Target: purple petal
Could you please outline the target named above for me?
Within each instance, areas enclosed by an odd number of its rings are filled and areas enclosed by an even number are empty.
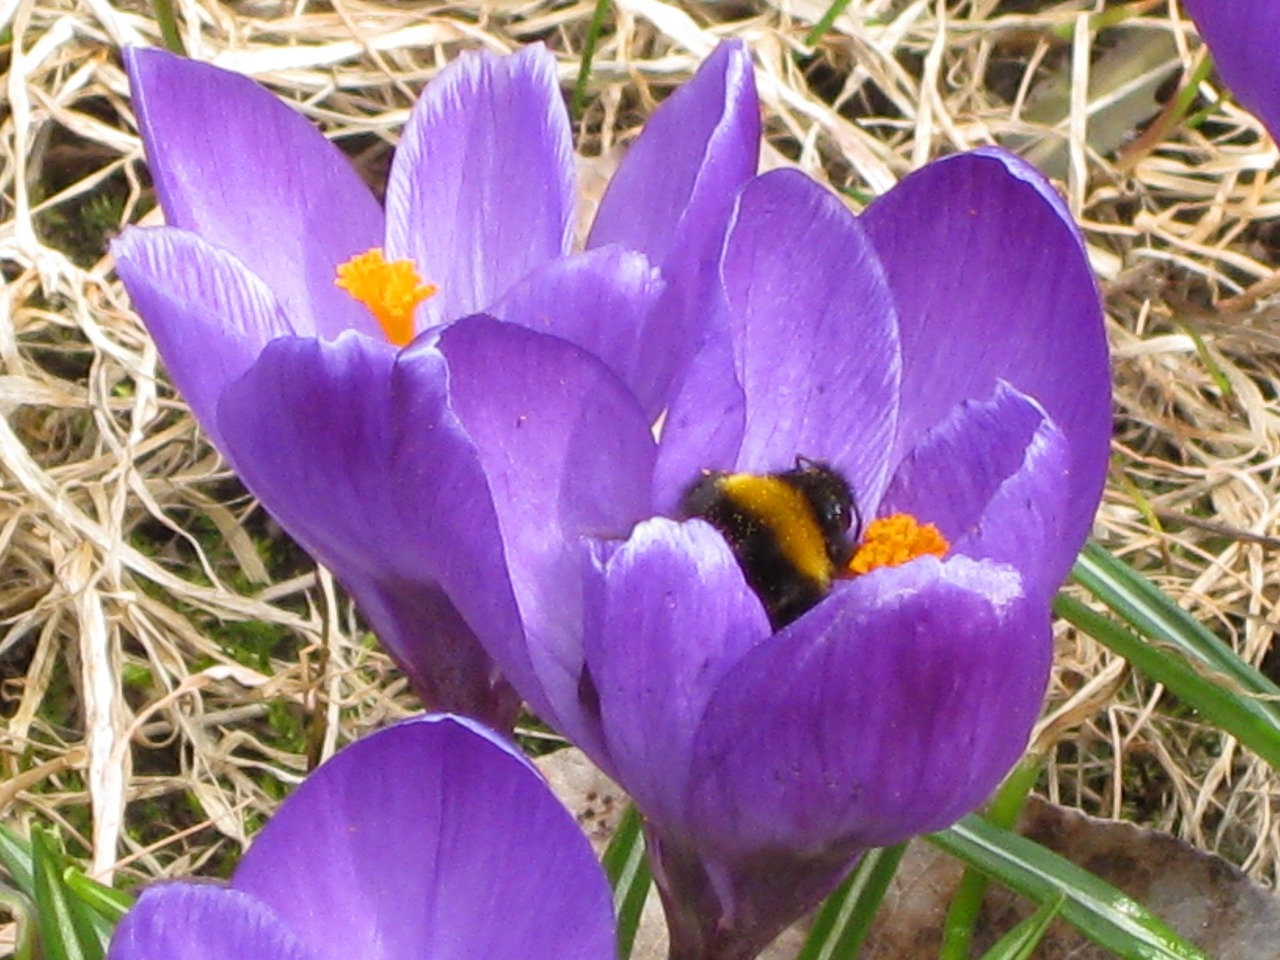
[[[902,511],[936,524],[952,545],[952,551],[971,557],[994,559],[1017,568],[1025,579],[1043,583],[1046,600],[1069,570],[1079,546],[1063,534],[1070,488],[1067,440],[1037,404],[1001,381],[991,399],[964,401],[923,438],[900,465],[881,507],[881,514]]]
[[[349,333],[332,342],[288,338],[270,343],[255,366],[224,394],[217,418],[243,481],[298,542],[365,600],[364,614],[394,655],[418,681],[441,674],[451,679],[421,692],[438,695],[449,689],[472,692],[460,701],[432,704],[475,714],[489,695],[492,668],[470,634],[520,634],[519,618],[504,572],[502,543],[481,465],[468,437],[449,410],[444,359],[428,345],[397,353],[388,344]],[[449,596],[469,630],[453,629],[458,624],[414,619],[439,605],[430,592],[439,589]]]
[[[724,863],[702,853],[685,837],[662,831],[651,821],[646,823],[645,840],[654,880],[662,896],[671,945],[670,957],[755,958],[785,929],[824,898],[854,867],[858,853],[846,847],[834,846],[807,852],[771,851]]]
[[[1023,462],[1018,470],[1004,481],[990,501],[975,530],[954,544],[956,552],[976,558],[988,558],[1011,564],[1022,572],[1028,594],[1049,603],[1071,569],[1079,551],[1075,541],[1064,534],[1063,528],[1069,516],[1070,486],[1068,475],[1070,451],[1065,438],[1051,421],[1043,421],[1027,445]]]
[[[901,455],[963,399],[989,396],[1001,378],[1042,405],[1070,444],[1072,500],[1065,525],[1067,540],[1077,548],[1088,532],[1105,477],[1110,433],[1110,374],[1099,296],[1076,226],[1051,187],[1029,165],[1002,151],[990,149],[946,158],[918,171],[870,206],[861,219],[877,249],[897,301],[902,345],[902,407],[897,439]]]
[[[472,317],[449,326],[441,335],[441,348],[448,360],[451,404],[481,458],[502,532],[506,563],[526,633],[480,633],[496,660],[544,720],[564,730],[579,728],[578,682],[583,664],[581,550],[582,537],[624,538],[634,524],[648,515],[654,446],[648,422],[623,384],[596,358],[564,340],[484,317]],[[538,676],[536,684],[522,682],[519,665],[510,668],[507,660],[531,657]]]
[[[1274,53],[1280,47],[1280,9],[1270,0],[1185,0],[1184,7],[1212,52],[1219,73],[1241,103],[1261,118],[1274,138],[1280,131],[1280,67]]]
[[[191,231],[231,253],[268,284],[300,332],[332,337],[347,327],[372,332],[377,327],[367,311],[334,285],[336,265],[382,242],[383,216],[376,200],[345,157],[303,117],[249,78],[155,49],[127,48],[125,54],[135,109],[157,193],[169,224]]]
[[[439,715],[410,721],[374,734],[345,749],[309,777],[270,820],[239,865],[232,884],[272,906],[319,958],[393,960],[414,957],[502,960],[604,960],[614,955],[611,892],[582,832],[526,761],[482,726]]]
[[[746,396],[746,433],[734,464],[706,463],[701,466],[771,472],[792,467],[797,455],[829,461],[849,479],[861,504],[877,503],[888,477],[887,453],[894,436],[899,367],[894,310],[874,252],[854,218],[835,197],[802,174],[788,170],[762,175],[744,191],[727,246],[723,268],[736,354],[737,377]]]
[[[600,358],[634,393],[651,388],[652,371],[648,361],[648,324],[665,284],[645,256],[611,246],[575,256],[549,260],[516,283],[489,312],[495,317],[563,338]]]
[[[387,191],[387,255],[414,259],[422,276],[441,290],[421,307],[420,329],[487,309],[521,277],[546,260],[568,253],[575,214],[574,172],[569,127],[556,76],[554,57],[538,44],[505,58],[484,51],[464,53],[429,84],[413,111],[396,152]]]
[[[749,648],[772,633],[760,601],[746,585],[742,571],[722,536],[702,521],[679,524],[662,518],[642,523],[597,572],[593,588],[587,589],[586,658],[596,690],[611,770],[649,819],[665,822],[682,821],[695,731],[711,694],[727,669]]]
[[[646,253],[652,261],[661,265],[670,286],[644,337],[646,381],[638,393],[641,404],[653,417],[668,404],[671,383],[698,343],[712,310],[711,301],[718,296],[717,265],[735,197],[756,172],[760,138],[760,115],[749,51],[740,41],[726,41],[715,50],[691,80],[674,93],[655,112],[625,156],[602,201],[588,241],[588,248],[614,243]]]
[[[478,719],[497,731],[513,731],[524,701],[497,670],[471,626],[441,585],[422,579],[411,581],[385,575],[356,573],[348,566],[342,568],[341,579],[366,621],[372,625],[382,646],[390,651],[425,704]],[[509,586],[498,576],[488,578],[485,591],[460,597],[460,602],[481,625],[495,618],[473,612],[476,605],[489,604],[504,614],[509,608]]]
[[[1041,603],[1026,602],[1018,575],[1009,567],[959,556],[943,562],[927,557],[842,583],[810,613],[748,654],[720,685],[700,729],[695,765],[703,775],[694,783],[692,832],[712,856],[739,858],[770,850],[819,851],[840,844],[853,850],[899,842],[912,835],[944,827],[983,801],[1020,755],[1041,703],[1051,658],[1048,609]]]
[[[631,145],[602,200],[591,231],[588,248],[614,243],[646,253],[655,262],[662,263],[690,231],[727,223],[736,193],[755,175],[760,143],[760,115],[749,51],[741,41],[723,41],[690,80],[668,98],[652,115],[638,139]]]
[[[217,401],[223,389],[247,370],[269,340],[294,332],[269,288],[236,259],[193,234],[170,228],[128,229],[110,245],[118,273],[158,347],[170,375],[217,448],[227,451],[216,417]]]
[[[314,956],[271,908],[244,893],[212,883],[167,882],[146,888],[115,930],[106,960],[313,960]]]
[[[726,319],[722,316],[714,320],[705,342],[686,367],[664,422],[654,478],[654,511],[666,515],[675,515],[681,498],[693,480],[710,464],[734,464],[746,427],[746,398],[735,369],[735,353]]]

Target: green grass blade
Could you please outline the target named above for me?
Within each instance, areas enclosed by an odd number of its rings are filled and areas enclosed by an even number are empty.
[[[842,12],[848,7],[850,0],[834,0],[826,11],[805,37],[804,41],[807,46],[812,47],[816,45],[830,29]]]
[[[629,805],[602,859],[603,866],[614,892],[614,906],[617,917],[619,957],[626,958],[630,957],[644,904],[651,884],[651,876],[645,852],[641,818],[633,805]]]
[[[983,955],[982,960],[1027,960],[1043,938],[1051,922],[1060,912],[1066,898],[1060,895],[1058,898],[1044,903],[1030,916],[1018,924],[996,943],[988,952]]]
[[[65,866],[53,840],[37,834],[40,853],[37,861],[36,843],[26,841],[4,825],[0,825],[0,863],[10,875],[21,894],[36,904],[41,938],[56,937],[64,952],[75,949],[66,945],[64,922],[70,923],[75,935],[75,943],[89,960],[102,957],[115,925],[134,900],[131,896],[91,880],[78,869]],[[53,949],[45,946],[45,957],[54,957],[60,949],[56,944]],[[52,904],[47,912],[44,904]]]
[[[957,886],[944,923],[939,960],[970,960],[973,936],[989,883],[987,876],[979,870],[968,866]],[[1007,777],[988,806],[986,812],[987,821],[1008,829],[1014,824],[1044,765],[1044,756],[1027,754]]]
[[[34,870],[31,844],[5,825],[0,823],[0,863],[10,875],[16,888],[29,898],[34,899]]]
[[[152,10],[164,47],[176,54],[185,56],[186,52],[178,26],[171,0],[152,0]]]
[[[108,924],[108,928],[115,925],[133,904],[134,899],[130,894],[104,885],[93,880],[80,871],[73,868],[67,870],[64,879],[67,887],[73,893],[77,900]]]
[[[857,956],[877,911],[905,852],[905,843],[893,847],[876,849],[865,854],[855,870],[827,900],[815,918],[809,935],[796,960],[848,960]]]
[[[596,49],[603,27],[605,17],[611,5],[610,0],[597,0],[581,56],[579,69],[571,99],[571,110],[575,119],[581,118],[586,102],[586,92]]]
[[[99,960],[83,944],[67,891],[61,880],[62,869],[61,860],[52,840],[41,830],[33,834],[32,844],[34,889],[42,956],[47,960]]]
[[[75,868],[68,867],[63,870],[61,880],[67,895],[73,923],[76,929],[81,947],[90,960],[103,960],[119,917],[112,919],[100,914],[94,906],[86,902],[76,893],[74,878],[78,877],[86,884],[92,882]]]
[[[8,912],[13,922],[10,928],[14,931],[12,950],[13,960],[33,960],[37,956],[35,938],[37,919],[35,907],[30,898],[19,891],[4,884],[0,884],[0,909]]]
[[[1226,644],[1203,626],[1142,575],[1095,543],[1088,543],[1082,552],[1073,570],[1073,579],[1100,600],[1122,620],[1144,637],[1167,644],[1226,677],[1241,690],[1270,699],[1264,707],[1280,717],[1280,687],[1243,660]]]
[[[1074,598],[1060,595],[1054,605],[1058,614],[1119,654],[1144,674],[1163,684],[1186,703],[1194,707],[1208,722],[1232,735],[1276,768],[1280,769],[1280,720],[1268,704],[1250,695],[1238,693],[1206,674],[1206,668],[1190,661],[1178,651],[1142,639],[1108,617],[1093,610]]]
[[[1208,956],[1178,936],[1146,908],[1107,883],[1038,844],[971,815],[949,830],[928,836],[929,841],[960,860],[983,871],[1008,888],[1038,903],[1048,903],[1063,895],[1061,915],[1097,944],[1127,960],[1211,960]]]

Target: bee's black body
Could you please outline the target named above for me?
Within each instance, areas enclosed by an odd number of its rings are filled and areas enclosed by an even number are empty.
[[[733,550],[749,584],[759,596],[775,630],[791,622],[820,601],[829,590],[832,578],[847,565],[852,552],[849,532],[857,513],[849,483],[826,463],[798,458],[796,468],[778,473],[759,475],[708,471],[687,489],[679,505],[684,518],[699,517],[719,529]]]

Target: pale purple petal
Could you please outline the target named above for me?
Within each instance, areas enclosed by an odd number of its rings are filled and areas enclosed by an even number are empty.
[[[226,249],[269,285],[299,331],[331,338],[347,327],[371,332],[376,328],[367,311],[334,286],[335,266],[383,241],[383,215],[375,199],[343,154],[294,109],[248,78],[157,49],[126,48],[125,61],[130,77],[133,103],[158,196],[168,224],[200,234],[209,243]]]
[[[681,822],[684,812],[694,735],[706,705],[719,680],[746,650],[772,633],[760,600],[746,585],[742,571],[722,536],[702,521],[679,524],[662,518],[639,524],[625,544],[611,554],[588,588],[585,627],[587,662],[598,699],[610,769],[649,818],[661,823]]]
[[[828,598],[773,639],[751,651],[721,683],[700,730],[695,762],[702,775],[693,787],[691,828],[708,854],[724,859],[770,850],[818,850],[840,843],[853,850],[889,844],[947,825],[983,801],[1021,754],[1040,705],[1050,664],[1049,612],[1041,600],[1026,602],[1017,572],[1006,566],[957,556],[945,562],[926,557],[838,584]]]
[[[703,467],[769,472],[790,468],[798,455],[828,461],[848,478],[860,503],[876,503],[888,478],[887,452],[894,436],[899,369],[894,307],[874,252],[855,219],[835,197],[802,174],[788,170],[762,175],[743,192],[723,262],[738,379],[746,396],[745,436],[734,463],[705,463]],[[685,411],[674,410],[673,429]]]
[[[525,627],[525,638],[511,633],[480,634],[496,660],[541,716],[563,730],[577,727],[577,693],[582,664],[582,595],[580,541],[582,537],[624,538],[634,524],[648,515],[654,444],[647,420],[624,385],[596,358],[564,340],[484,317],[472,317],[448,327],[439,344],[449,363],[451,405],[479,453],[501,526],[507,569]],[[539,677],[533,686],[522,683],[509,660],[529,656]]]
[[[1021,569],[1029,596],[1038,596],[1044,604],[1049,604],[1074,564],[1079,551],[1075,541],[1067,536],[1064,529],[1070,515],[1072,489],[1068,475],[1070,451],[1065,438],[1052,422],[1045,420],[1028,443],[1021,468],[1004,481],[989,503],[975,530],[954,544],[955,551],[972,557],[997,559]]]
[[[542,262],[569,252],[575,215],[574,169],[568,119],[557,82],[554,57],[539,44],[503,58],[482,50],[464,53],[427,86],[411,115],[396,152],[387,191],[387,256],[413,258],[422,276],[441,290],[419,308],[419,330],[486,309],[520,278]]]
[[[221,451],[228,452],[215,416],[219,397],[224,388],[247,370],[268,341],[292,333],[291,325],[268,286],[233,257],[193,234],[172,228],[128,229],[110,245],[118,273],[157,345],[169,373],[209,437]]]
[[[736,462],[746,426],[746,397],[736,371],[734,347],[723,312],[712,324],[704,343],[686,367],[664,420],[658,457],[654,475],[653,497],[655,512],[665,515],[675,515],[681,498],[693,480],[712,464],[728,465]]]
[[[668,283],[661,307],[654,314],[643,341],[643,365],[647,378],[637,392],[641,404],[652,418],[668,405],[672,383],[701,341],[720,293],[717,266],[737,192],[756,174],[760,138],[760,115],[749,51],[741,41],[725,41],[712,54],[693,77],[657,109],[634,144],[630,146],[603,199],[587,243],[591,248],[614,242],[645,253],[660,266]]]
[[[1001,381],[991,399],[964,401],[923,438],[900,465],[879,512],[885,514],[902,511],[936,524],[950,542],[953,551],[967,556],[999,560],[1018,569],[1027,580],[1042,584],[1046,601],[1061,582],[1075,558],[1077,546],[1066,538],[1063,530],[1070,493],[1069,452],[1065,438],[1038,405]]]
[[[964,399],[989,396],[1001,378],[1042,405],[1067,438],[1071,453],[1071,493],[1065,537],[1078,547],[1089,530],[1105,478],[1110,438],[1110,373],[1099,296],[1077,228],[1061,200],[1033,168],[1004,151],[989,149],[945,158],[909,176],[869,207],[861,219],[876,248],[897,302],[902,348],[902,397],[896,456],[904,456],[920,437]]]
[[[520,634],[519,618],[504,570],[502,542],[479,459],[449,407],[443,358],[427,344],[397,353],[389,344],[349,333],[332,342],[284,338],[269,345],[249,372],[225,392],[217,414],[227,445],[247,486],[304,549],[331,568],[366,604],[363,611],[382,640],[416,680],[430,684],[422,695],[442,698],[451,690],[472,692],[483,703],[492,682],[488,662],[467,632],[419,617],[436,605],[427,592],[442,589],[474,634]],[[451,698],[431,706],[475,712],[468,697]]]
[[[145,889],[116,928],[107,953],[107,960],[317,960],[271,908],[245,893],[212,883],[166,882]]]
[[[418,957],[434,960],[606,960],[615,954],[610,891],[585,837],[536,772],[513,748],[479,725],[451,717],[425,717],[375,733],[343,751],[309,777],[270,820],[239,865],[232,884],[274,908],[320,960],[401,960]]]
[[[1274,138],[1280,131],[1280,66],[1275,53],[1280,49],[1280,9],[1273,0],[1184,0],[1184,7],[1209,47],[1218,71],[1227,85],[1242,104],[1261,118]]]
[[[759,155],[760,115],[749,50],[740,40],[721,43],[688,83],[679,88],[652,114],[639,138],[629,147],[600,204],[588,242],[588,248],[614,243],[646,253],[654,262],[662,262],[689,230],[706,228],[712,222],[726,223],[736,194],[755,173]]]
[[[666,285],[644,255],[610,246],[575,256],[547,261],[520,280],[488,311],[492,316],[566,339],[601,359],[634,393],[650,388],[652,372],[646,361],[650,319],[657,315],[654,308]]]

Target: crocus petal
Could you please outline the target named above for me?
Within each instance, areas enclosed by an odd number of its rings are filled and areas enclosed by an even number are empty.
[[[268,341],[293,332],[277,301],[265,284],[233,257],[190,232],[169,228],[128,229],[110,245],[119,275],[157,345],[171,377],[215,445],[225,453],[227,449],[216,420],[217,400],[225,386],[245,372]]]
[[[612,957],[614,935],[610,891],[584,836],[538,775],[517,752],[479,725],[451,717],[425,717],[375,733],[337,755],[308,778],[270,820],[239,865],[232,884],[275,909],[320,960],[432,958],[436,960],[556,960]]]
[[[307,949],[275,912],[252,896],[219,885],[175,882],[158,884],[145,890],[115,929],[106,960],[315,960],[315,956]]]
[[[1048,605],[1075,562],[1079,548],[1064,532],[1071,502],[1068,474],[1070,449],[1065,438],[1052,422],[1046,420],[1041,423],[1027,445],[1023,461],[1019,469],[1001,484],[974,529],[953,544],[955,551],[976,558],[990,558],[1015,566],[1022,573],[1026,593]]]
[[[702,851],[689,838],[668,833],[648,821],[645,831],[646,850],[666,915],[672,957],[714,957],[729,960],[754,960],[785,928],[823,899],[855,867],[859,851],[846,845],[831,845],[796,856],[786,851],[765,851],[756,856],[725,861]]]
[[[727,41],[719,45],[692,79],[660,105],[624,158],[601,202],[588,242],[588,248],[614,243],[646,253],[652,261],[661,265],[669,285],[662,306],[655,313],[641,345],[647,381],[639,386],[637,397],[652,418],[668,404],[671,383],[699,343],[712,309],[709,301],[719,296],[716,267],[735,197],[756,172],[760,138],[760,114],[749,50],[741,41]]]
[[[737,359],[737,375],[746,396],[745,436],[735,464],[702,464],[764,472],[791,468],[797,455],[829,461],[848,478],[861,504],[876,503],[888,478],[886,455],[894,434],[900,365],[893,304],[874,252],[854,217],[831,194],[800,173],[788,170],[762,175],[744,190],[726,248],[723,270]]]
[[[575,213],[574,173],[568,120],[557,82],[554,57],[538,44],[501,58],[485,51],[464,53],[429,84],[413,110],[395,155],[387,189],[387,249],[391,258],[411,257],[423,277],[441,290],[419,309],[423,324],[431,326],[489,308],[501,294],[537,264],[569,252]]]
[[[524,702],[495,667],[469,622],[440,585],[422,578],[409,581],[379,573],[365,573],[346,563],[338,566],[342,583],[367,622],[373,626],[380,644],[394,656],[421,699],[433,709],[445,709],[478,718],[496,730],[513,731]],[[500,575],[489,579],[486,592],[459,599],[481,628],[496,617],[475,613],[475,606],[493,605],[501,616],[510,610],[509,589]]]
[[[923,438],[900,465],[879,511],[884,514],[902,511],[936,524],[952,545],[952,551],[972,557],[994,559],[1015,566],[1025,578],[1042,584],[1047,592],[1056,589],[1074,561],[1078,546],[1064,535],[1070,487],[1070,451],[1065,437],[1039,405],[1001,381],[991,399],[965,401]]]
[[[1274,138],[1280,130],[1280,64],[1276,62],[1275,51],[1280,48],[1280,9],[1270,0],[1184,0],[1184,7],[1212,52],[1217,70],[1241,103],[1260,117]]]
[[[682,495],[709,464],[734,464],[741,446],[746,424],[746,396],[736,372],[735,349],[723,310],[713,323],[706,340],[685,368],[663,423],[658,459],[654,472],[653,497],[655,511],[664,515],[676,515]]]
[[[449,410],[443,358],[428,345],[396,353],[389,344],[349,333],[331,342],[286,338],[271,343],[248,373],[224,392],[217,419],[244,482],[297,541],[369,602],[363,610],[377,633],[437,707],[473,711],[467,700],[448,696],[450,690],[466,690],[484,702],[490,683],[488,662],[473,640],[446,624],[414,620],[435,604],[426,593],[438,586],[450,597],[463,621],[476,633],[519,633],[519,618],[503,573],[502,546],[485,479],[471,443]],[[404,614],[382,623],[379,611]],[[420,604],[408,599],[421,590]]]
[[[1066,525],[1068,540],[1078,547],[1089,530],[1105,478],[1110,432],[1110,374],[1098,291],[1071,215],[1049,185],[1029,165],[1002,151],[986,149],[942,159],[911,175],[869,207],[861,219],[878,252],[897,302],[903,358],[901,415],[898,433],[899,456],[905,454],[920,436],[966,398],[988,396],[1001,378],[1040,403],[1067,437],[1071,451],[1072,500]]]
[[[662,262],[695,221],[727,221],[737,191],[755,174],[759,151],[760,115],[749,49],[740,40],[721,43],[689,82],[674,92],[649,118],[640,137],[631,145],[603,197],[588,240],[588,248],[614,243],[646,253],[654,262]]]
[[[295,110],[246,77],[155,49],[127,48],[125,54],[134,105],[157,193],[169,224],[192,231],[236,256],[247,268],[268,283],[299,331],[331,337],[347,327],[374,332],[376,326],[366,310],[334,286],[335,267],[352,256],[382,243],[383,217],[377,202],[344,155]]]
[[[702,521],[680,524],[659,518],[640,525],[597,571],[587,591],[585,626],[587,662],[596,691],[612,774],[622,781],[646,816],[663,823],[682,820],[695,732],[707,702],[726,670],[749,648],[772,633],[761,603],[744,581],[742,571],[721,535]]]
[[[634,393],[649,386],[651,371],[644,362],[649,320],[657,315],[654,308],[666,285],[644,255],[609,246],[576,256],[551,260],[531,272],[513,286],[489,311],[494,317],[561,337],[600,358]]]
[[[441,334],[440,347],[448,360],[452,407],[480,455],[501,528],[510,579],[527,633],[481,634],[500,666],[546,721],[565,731],[581,727],[575,716],[582,661],[582,586],[578,543],[583,536],[623,538],[648,512],[654,445],[648,422],[633,397],[602,362],[567,341],[479,315],[451,325]],[[521,663],[526,645],[538,677],[533,686],[522,682]]]
[[[858,850],[888,844],[947,825],[985,799],[1021,753],[1041,702],[1051,657],[1048,612],[1042,602],[1026,603],[1018,574],[1007,566],[955,556],[944,562],[926,557],[839,584],[826,600],[771,640],[755,648],[724,678],[700,729],[695,764],[705,774],[693,785],[692,831],[715,857],[743,857],[766,850],[814,851],[839,842]]]

